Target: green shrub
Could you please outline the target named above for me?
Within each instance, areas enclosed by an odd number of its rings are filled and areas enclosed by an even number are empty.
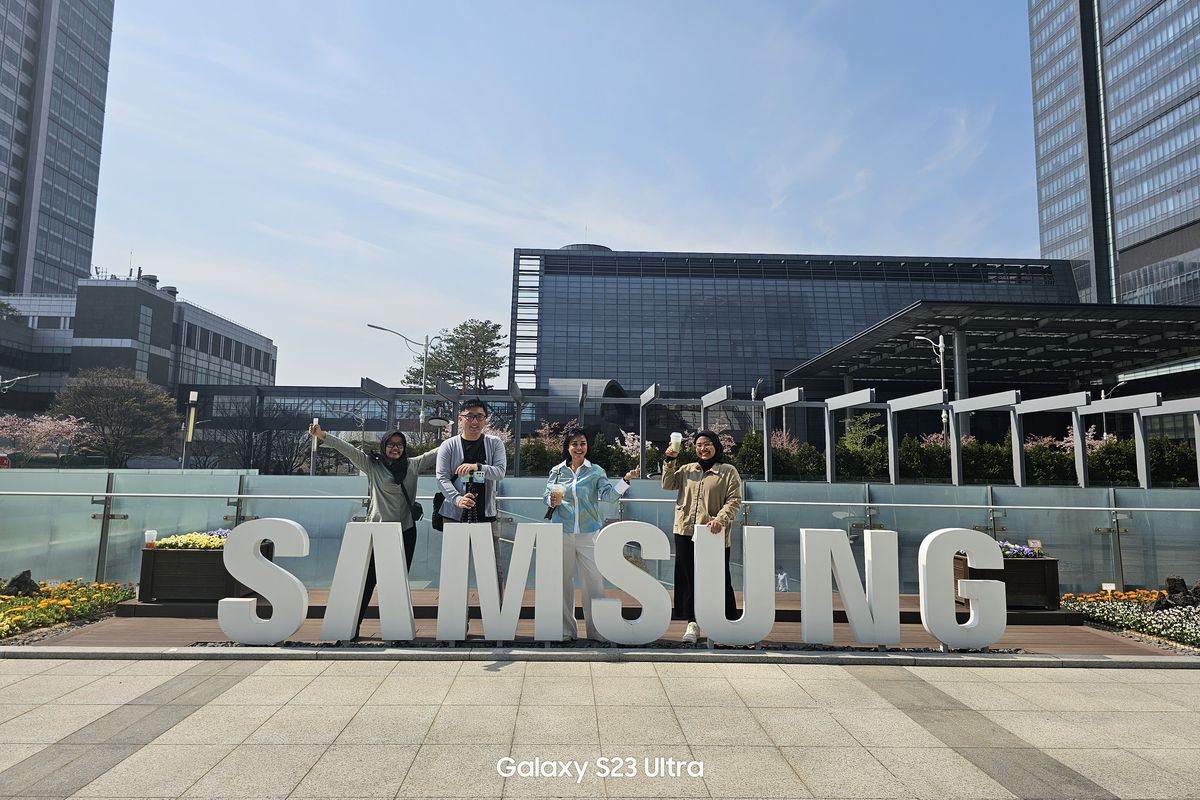
[[[743,480],[759,480],[764,477],[763,448],[763,442],[762,435],[755,431],[751,431],[746,434],[733,457],[727,459],[739,472]]]
[[[1074,453],[1039,445],[1025,448],[1026,477],[1030,485],[1069,485],[1077,482],[1074,459]]]

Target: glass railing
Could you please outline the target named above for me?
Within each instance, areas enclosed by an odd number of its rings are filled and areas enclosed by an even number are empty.
[[[799,588],[799,528],[845,529],[861,566],[864,529],[881,527],[899,532],[902,592],[917,592],[917,548],[928,532],[946,527],[978,528],[1001,540],[1040,540],[1048,555],[1058,558],[1062,591],[1094,591],[1105,581],[1135,586],[1160,586],[1168,575],[1182,575],[1191,582],[1200,578],[1200,489],[1093,489],[1034,487],[747,482],[738,525],[772,525],[776,530],[776,573],[792,592]],[[310,534],[310,554],[304,558],[282,558],[278,561],[311,588],[327,588],[333,575],[345,523],[365,514],[366,481],[361,477],[264,476],[233,471],[82,471],[0,470],[0,577],[30,569],[39,580],[102,576],[109,580],[138,581],[143,530],[154,528],[161,535],[232,527],[240,520],[278,516],[298,521]],[[674,515],[673,496],[650,480],[638,481],[625,498],[604,508],[606,518],[646,521],[670,534]],[[511,540],[520,521],[543,521],[542,478],[509,478],[502,482],[499,505],[503,538]],[[417,490],[427,515],[418,525],[418,541],[411,574],[413,588],[436,587],[440,565],[440,536],[430,525],[435,479],[422,475]],[[731,560],[735,588],[741,588],[741,539],[735,530]],[[671,561],[649,561],[645,567],[664,583],[671,583]]]

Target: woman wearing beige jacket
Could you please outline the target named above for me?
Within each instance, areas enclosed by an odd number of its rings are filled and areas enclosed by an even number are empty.
[[[693,532],[696,525],[706,525],[709,535],[725,535],[725,601],[727,618],[733,618],[738,613],[729,570],[731,537],[730,532],[742,499],[741,478],[736,468],[722,462],[723,447],[717,434],[707,430],[696,433],[694,445],[699,462],[678,467],[675,449],[668,447],[663,465],[662,488],[677,490],[673,528],[675,543],[674,600],[673,619],[687,619],[688,625],[682,641],[694,643],[703,635],[696,622],[694,597],[695,585]]]

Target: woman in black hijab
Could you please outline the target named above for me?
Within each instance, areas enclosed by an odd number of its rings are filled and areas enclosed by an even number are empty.
[[[418,472],[435,464],[437,447],[415,458],[408,458],[406,436],[399,430],[387,432],[381,437],[377,451],[367,452],[322,430],[317,422],[309,426],[309,433],[324,444],[345,456],[367,478],[369,501],[366,522],[399,522],[402,526],[406,565],[410,570],[416,544],[416,522],[413,518],[412,507],[416,496]],[[373,558],[369,566],[357,625],[355,629],[355,638],[377,582]]]
[[[693,644],[704,635],[696,622],[695,609],[694,538],[695,525],[705,525],[710,535],[724,534],[725,548],[725,602],[727,619],[737,615],[736,601],[729,571],[731,537],[730,532],[742,500],[742,488],[740,476],[736,468],[723,462],[724,450],[718,434],[705,429],[695,434],[693,442],[699,462],[677,467],[677,452],[669,446],[663,462],[662,488],[677,490],[673,528],[675,541],[674,605],[672,618],[689,622],[682,640]]]

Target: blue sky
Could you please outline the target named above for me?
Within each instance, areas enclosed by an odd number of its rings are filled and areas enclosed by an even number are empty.
[[[273,337],[279,348],[279,384],[356,385],[361,375],[395,385],[412,360],[397,338],[365,328],[372,321],[418,338],[473,316],[509,323],[513,247],[554,247],[587,240],[617,249],[1025,257],[1038,255],[1026,4],[999,0],[784,2],[288,2],[117,0],[93,262],[114,273],[141,266],[191,300]]]

